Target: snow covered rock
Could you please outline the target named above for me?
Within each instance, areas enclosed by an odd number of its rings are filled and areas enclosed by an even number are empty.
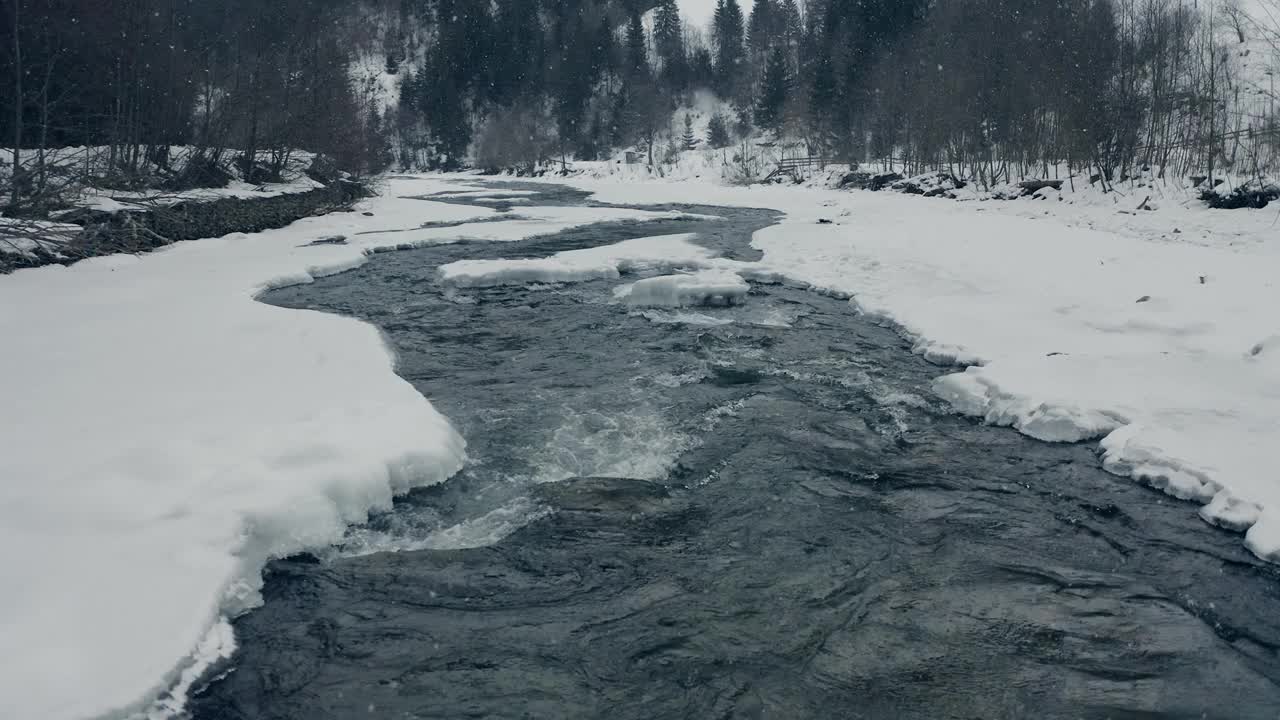
[[[620,276],[617,267],[612,263],[600,264],[570,263],[557,258],[539,258],[523,260],[466,260],[454,262],[441,268],[441,276],[444,281],[458,287],[487,287],[536,283],[558,283],[579,282],[597,279],[615,279]]]
[[[712,256],[712,252],[694,243],[690,233],[632,239],[605,246],[560,252],[545,258],[485,260],[462,260],[442,266],[440,271],[443,281],[458,287],[485,287],[539,283],[568,283],[599,279],[616,279],[624,272],[682,267],[702,267]]]
[[[659,276],[638,281],[622,291],[619,296],[629,304],[639,306],[673,307],[705,305],[722,306],[737,304],[744,300],[750,288],[748,283],[732,271],[716,269],[686,274]]]

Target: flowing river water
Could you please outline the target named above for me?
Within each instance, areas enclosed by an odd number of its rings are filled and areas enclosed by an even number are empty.
[[[957,416],[928,391],[931,380],[946,370],[926,363],[894,332],[852,312],[847,302],[788,286],[754,284],[746,303],[734,307],[639,311],[613,301],[615,281],[459,290],[441,285],[436,268],[461,258],[536,257],[643,236],[689,232],[724,255],[752,261],[751,233],[776,221],[771,211],[683,205],[675,209],[720,217],[596,225],[515,243],[456,244],[378,255],[360,269],[266,295],[270,304],[355,316],[381,328],[399,356],[398,371],[451,419],[470,444],[468,467],[443,485],[414,491],[328,556],[285,559],[268,568],[263,606],[235,621],[239,652],[191,701],[195,718],[225,720],[385,718],[1275,718],[1280,716],[1280,573],[1247,554],[1237,536],[1206,527],[1190,506],[1101,470],[1092,444],[1049,445]],[[584,193],[538,184],[536,204],[592,204]],[[454,201],[505,209],[503,199],[458,198]]]

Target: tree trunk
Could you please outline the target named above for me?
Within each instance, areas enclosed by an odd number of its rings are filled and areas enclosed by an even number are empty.
[[[20,196],[20,150],[22,142],[23,98],[23,89],[22,80],[23,76],[20,37],[20,0],[13,0],[12,46],[14,63],[14,116],[13,165],[11,179],[11,208],[17,208]]]

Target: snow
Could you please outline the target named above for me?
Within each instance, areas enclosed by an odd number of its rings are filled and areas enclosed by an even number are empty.
[[[606,202],[655,203],[677,202],[774,208],[787,213],[782,224],[758,232],[752,244],[765,252],[761,263],[727,268],[752,281],[781,281],[849,300],[853,309],[895,326],[922,356],[941,366],[960,365],[959,371],[943,371],[933,388],[958,411],[1048,442],[1098,442],[1105,469],[1200,505],[1205,521],[1246,533],[1246,546],[1262,558],[1280,563],[1280,481],[1271,452],[1280,442],[1280,290],[1274,274],[1280,262],[1275,209],[1210,211],[1178,184],[1153,184],[1106,195],[1094,189],[1060,193],[1064,200],[964,202],[881,193],[788,186],[731,187],[717,183],[714,174],[680,174],[677,165],[666,178],[640,177],[631,169],[560,179]],[[1157,198],[1158,211],[1138,211],[1134,190]]]
[[[313,153],[294,151],[282,171],[286,181],[276,183],[252,184],[235,178],[222,188],[200,188],[178,191],[156,189],[134,190],[110,190],[77,183],[66,189],[64,198],[73,207],[53,213],[54,217],[84,209],[111,212],[126,210],[144,210],[154,206],[165,206],[188,201],[205,202],[228,198],[258,198],[305,192],[323,185],[305,176],[304,171],[314,159]],[[79,146],[47,150],[45,161],[49,166],[79,173],[109,174],[110,148],[102,146]],[[185,167],[190,158],[203,151],[195,146],[169,146],[170,170],[177,171]],[[0,178],[11,172],[13,152],[12,148],[0,148]],[[239,172],[233,163],[223,163],[223,169],[233,174]],[[24,164],[33,161],[34,151],[28,150],[23,153]],[[149,166],[143,170],[155,170]]]
[[[253,301],[260,291],[359,266],[372,251],[462,240],[511,241],[593,223],[680,217],[679,213],[607,207],[523,207],[513,214],[422,199],[436,193],[485,191],[470,176],[390,177],[383,194],[357,212],[304,220],[284,229],[180,244],[140,257],[116,256],[19,272],[0,279],[0,396],[5,398],[0,476],[18,480],[0,484],[0,560],[8,570],[0,601],[0,647],[23,649],[0,660],[0,693],[13,717],[80,718],[180,706],[183,686],[235,645],[224,620],[256,603],[261,567],[268,559],[330,544],[401,491],[446,479],[464,460],[464,444],[443,417],[393,372],[394,361],[375,329],[352,319],[276,308]],[[652,237],[542,258],[454,263],[441,271],[456,286],[558,281],[662,271],[619,290],[628,304],[672,307],[741,300],[752,282],[785,282],[851,301],[851,308],[898,327],[921,355],[943,366],[933,389],[960,411],[1050,442],[1098,442],[1104,468],[1200,505],[1205,521],[1246,533],[1245,545],[1262,558],[1280,562],[1280,484],[1270,452],[1280,438],[1280,299],[1274,210],[1210,211],[1170,194],[1155,212],[1134,213],[1118,199],[964,202],[806,187],[728,187],[687,175],[682,181],[555,178],[596,193],[596,200],[632,204],[693,203],[777,208],[786,219],[756,234],[758,264],[719,259],[684,235]],[[698,312],[636,309],[652,322],[719,322]],[[496,517],[458,534],[485,538],[504,524]],[[343,234],[347,244],[308,246],[312,240]]]
[[[0,217],[0,253],[4,253],[32,257],[40,250],[56,253],[61,249],[61,245],[73,239],[81,230],[80,226],[41,220],[31,220]]]
[[[230,181],[224,188],[199,188],[178,192],[148,191],[108,191],[92,188],[85,188],[83,207],[110,212],[132,209],[145,209],[151,205],[171,205],[180,202],[206,202],[229,198],[251,199],[306,192],[324,186],[304,175],[285,182],[257,185],[237,180]]]
[[[256,604],[266,561],[338,541],[346,530],[412,487],[442,482],[460,468],[466,454],[463,440],[425,398],[394,374],[394,359],[376,329],[353,319],[273,307],[254,301],[260,291],[356,267],[372,252],[405,242],[416,245],[476,238],[509,241],[598,221],[670,218],[674,213],[608,208],[532,208],[522,219],[423,229],[421,223],[506,217],[490,210],[409,198],[458,187],[457,180],[396,178],[359,212],[305,219],[282,230],[180,243],[140,257],[118,255],[18,272],[0,279],[0,398],[0,432],[6,441],[0,467],[0,563],[6,568],[0,608],[0,687],[7,717],[53,720],[158,712],[179,701],[164,691],[193,681],[198,668],[231,651],[224,620]],[[312,240],[341,234],[348,244],[308,245]]]
[[[663,307],[674,307],[707,305],[720,306],[737,304],[743,301],[749,291],[749,284],[733,271],[719,268],[681,274],[667,275],[639,280],[628,287],[620,289],[618,296],[630,305]]]
[[[429,197],[447,199],[457,198],[462,199],[508,199],[538,194],[538,191],[528,190],[458,190],[436,193]]]
[[[440,267],[443,281],[459,287],[484,287],[513,284],[578,282],[595,279],[617,279],[624,273],[664,267],[703,265],[713,255],[710,251],[692,242],[693,235],[678,234],[634,239],[606,246],[560,252],[545,258],[459,261]]]

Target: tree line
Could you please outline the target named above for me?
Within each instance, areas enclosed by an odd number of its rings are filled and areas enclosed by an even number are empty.
[[[642,4],[578,1],[507,0],[494,4],[441,0],[422,6],[440,29],[440,40],[406,85],[400,112],[401,128],[411,128],[402,145],[405,165],[453,167],[469,159],[496,167],[567,157],[594,159],[624,147],[642,150],[651,165],[685,144],[674,111],[696,90],[709,90],[733,104],[731,116],[713,118],[711,146],[762,133],[800,143],[801,151],[849,162],[877,162],[909,171],[939,169],[987,184],[1031,175],[1076,172],[1105,181],[1139,172],[1213,175],[1225,169],[1260,174],[1276,167],[1280,146],[1274,91],[1248,85],[1237,73],[1238,57],[1250,53],[1245,39],[1274,37],[1275,29],[1250,21],[1234,0],[751,0],[720,0],[706,33],[683,23],[674,0]]]
[[[164,168],[172,144],[197,148],[183,172],[198,173],[231,161],[249,178],[278,176],[295,148],[325,154],[352,172],[376,172],[385,168],[532,167],[540,163],[603,158],[627,147],[655,166],[691,145],[718,147],[763,134],[832,160],[882,163],[909,171],[937,169],[986,183],[1067,169],[1107,180],[1147,168],[1180,174],[1274,170],[1278,152],[1274,97],[1259,97],[1236,76],[1236,56],[1247,36],[1269,37],[1266,27],[1250,25],[1232,0],[749,0],[719,0],[710,28],[693,28],[673,0],[115,0],[0,0],[13,29],[0,55],[9,61],[0,133],[22,153],[10,189],[12,203],[46,180],[41,157],[50,148],[79,144],[105,148],[104,176],[119,184]],[[672,112],[703,90],[729,102],[733,112],[713,117],[708,138],[692,138]],[[376,79],[351,72],[357,58],[379,57]],[[389,77],[400,87],[398,102],[388,106],[378,87]],[[1234,26],[1239,44],[1221,30]]]
[[[277,180],[297,148],[326,154],[351,171],[379,171],[392,160],[379,109],[360,97],[350,75],[351,52],[335,29],[349,17],[355,2],[337,0],[0,0],[9,29],[0,57],[5,63],[0,81],[6,113],[0,119],[0,145],[18,148],[7,179],[10,208],[47,198],[46,187],[68,173],[91,174],[94,184],[120,188],[154,184],[159,178],[172,187],[216,184],[222,167],[235,166],[249,181]],[[97,150],[82,169],[46,160],[56,149],[86,145]],[[195,148],[178,171],[168,154],[176,144]]]

